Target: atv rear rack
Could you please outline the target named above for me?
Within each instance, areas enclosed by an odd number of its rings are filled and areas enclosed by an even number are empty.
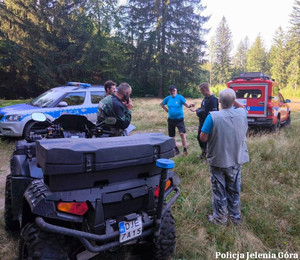
[[[119,231],[115,231],[111,233],[107,234],[100,235],[94,234],[87,232],[72,229],[55,225],[48,223],[41,217],[36,217],[35,221],[39,228],[46,231],[69,236],[79,239],[85,248],[87,250],[93,253],[99,253],[115,247],[119,245],[124,244],[115,240],[119,237],[120,233]],[[131,239],[133,240],[140,239],[151,235],[154,231],[153,227],[154,219],[143,222],[143,231],[141,236]],[[169,208],[172,206],[180,194],[180,190],[177,186],[174,190],[176,192],[174,195],[163,209],[162,212],[162,216],[164,216]],[[105,242],[105,244],[100,246],[93,243],[91,241]],[[131,241],[129,239],[126,243]]]

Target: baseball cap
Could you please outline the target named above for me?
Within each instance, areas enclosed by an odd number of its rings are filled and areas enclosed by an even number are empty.
[[[175,88],[176,90],[176,86],[172,85],[170,85],[168,89],[169,91],[170,92],[174,90]]]

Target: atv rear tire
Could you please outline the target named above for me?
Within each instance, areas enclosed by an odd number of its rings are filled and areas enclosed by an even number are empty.
[[[5,196],[5,213],[4,211],[5,226],[6,230],[11,231],[16,231],[20,229],[19,222],[13,219],[12,206],[11,184],[11,174],[10,174],[6,177]]]
[[[174,219],[170,210],[167,210],[167,211],[162,220],[160,231],[160,234],[157,242],[152,241],[152,246],[151,250],[152,258],[150,259],[157,259],[161,260],[168,259],[170,258],[175,249],[176,241],[176,232],[175,223]]]
[[[19,246],[19,260],[65,260],[69,259],[67,253],[67,249],[64,237],[57,235],[53,233],[43,231],[37,227],[36,223],[29,223],[22,228]]]

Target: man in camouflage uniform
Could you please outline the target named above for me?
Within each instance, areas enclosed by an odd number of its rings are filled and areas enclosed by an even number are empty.
[[[97,123],[103,122],[108,118],[115,118],[116,120],[115,124],[111,125],[111,129],[114,133],[115,137],[116,136],[124,135],[124,130],[130,125],[131,117],[131,110],[133,106],[130,97],[132,90],[130,85],[126,83],[121,83],[118,88],[117,92],[107,96],[99,102],[97,114]]]
[[[210,166],[212,192],[213,214],[209,216],[209,221],[216,224],[227,224],[228,215],[232,221],[238,225],[241,221],[240,197],[241,183],[241,165],[249,161],[249,157],[246,142],[246,135],[248,127],[247,117],[247,113],[244,107],[235,100],[236,96],[234,91],[228,88],[220,92],[220,102],[222,107],[222,111],[211,112],[207,117],[201,130],[200,139],[203,143],[207,141],[207,160]],[[234,104],[236,109],[232,108]]]

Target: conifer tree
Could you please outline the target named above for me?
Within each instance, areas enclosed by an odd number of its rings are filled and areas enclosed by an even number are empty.
[[[289,32],[288,33],[287,50],[288,54],[288,63],[286,71],[287,75],[287,83],[288,87],[292,88],[296,91],[300,84],[300,2],[299,0],[295,0],[294,2],[293,9],[290,22],[292,26]]]
[[[292,24],[293,30],[297,36],[298,35],[300,38],[300,0],[295,0],[293,6],[293,10],[291,16],[290,23]]]
[[[241,41],[240,42],[237,47],[237,50],[234,56],[232,61],[234,70],[234,74],[237,75],[242,72],[244,72],[246,71],[247,53],[249,49],[249,41],[248,37],[245,37],[245,39]]]
[[[213,74],[214,76],[213,84],[226,84],[231,77],[232,72],[231,65],[231,52],[233,47],[231,30],[230,29],[228,25],[225,17],[223,17],[216,30],[215,39],[215,58]]]
[[[287,82],[287,86],[295,90],[299,89],[300,83],[300,48],[299,35],[298,35],[292,30],[288,33],[287,44],[287,63],[286,72]]]
[[[270,71],[272,76],[279,84],[280,88],[286,87],[287,80],[286,77],[287,57],[286,48],[286,37],[284,32],[281,27],[279,27],[275,34],[274,39],[274,43],[271,48],[270,52],[270,56],[269,59],[271,67]]]
[[[267,53],[260,35],[258,35],[255,41],[247,53],[247,66],[246,64],[247,71],[252,72],[260,72],[269,73],[269,69],[267,61]]]
[[[65,83],[69,80],[74,79],[77,75],[81,73],[81,68],[83,51],[89,42],[91,33],[93,28],[89,19],[85,16],[86,12],[84,0],[73,1],[69,0],[62,1],[28,0],[4,0],[0,7],[1,17],[1,22],[0,29],[2,33],[0,37],[16,49],[18,58],[11,66],[15,67],[18,72],[17,76],[20,83],[20,87],[27,90],[27,95],[32,96],[54,85]]]
[[[129,0],[128,15],[126,24],[127,30],[127,35],[133,46],[133,54],[131,72],[134,78],[140,78],[142,76],[145,86],[156,85],[157,89],[157,95],[163,97],[163,88],[166,88],[168,84],[177,84],[179,89],[186,87],[191,81],[194,82],[199,78],[200,66],[199,66],[204,54],[202,50],[205,42],[203,40],[203,25],[209,18],[201,16],[201,12],[204,8],[201,4],[201,0],[175,0],[171,1],[167,0]]]

